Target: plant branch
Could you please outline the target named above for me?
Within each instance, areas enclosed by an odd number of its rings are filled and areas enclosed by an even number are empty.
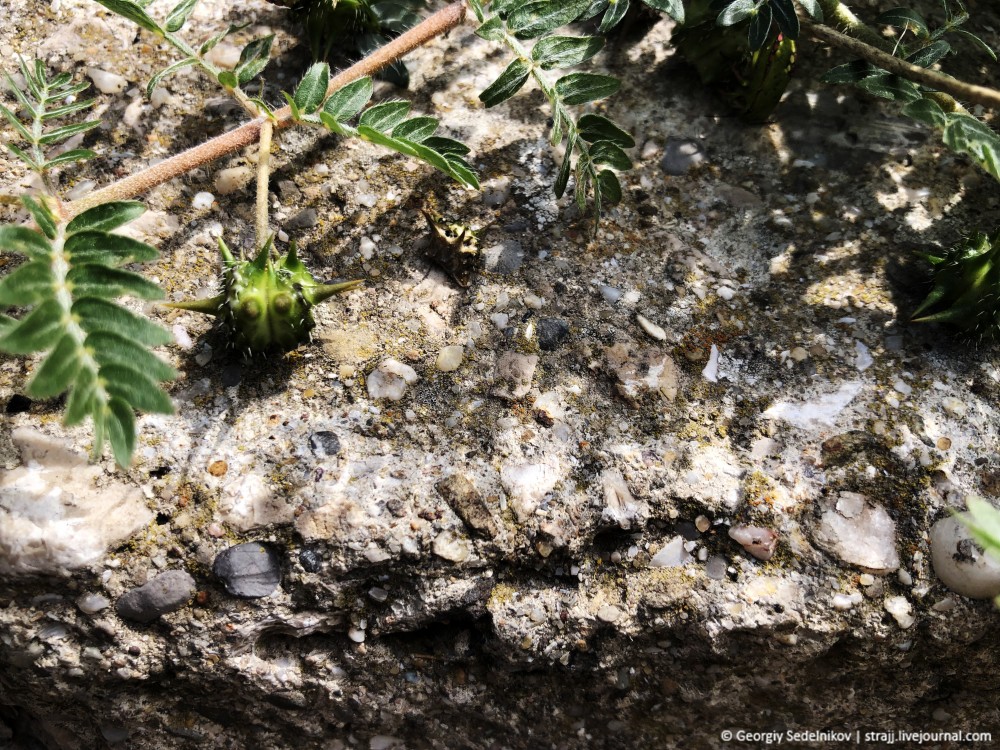
[[[256,191],[256,241],[257,247],[263,247],[268,233],[268,207],[269,185],[269,162],[272,136],[274,127],[272,122],[266,121],[261,125]]]
[[[130,199],[142,194],[163,183],[258,141],[263,123],[272,118],[277,129],[295,124],[290,108],[285,106],[269,116],[265,115],[92,193],[81,199],[64,205],[65,218],[71,218],[88,209],[106,202]],[[462,1],[452,3],[331,79],[327,91],[328,95],[359,78],[372,74],[460,24],[465,17],[466,7]]]
[[[818,39],[846,50],[889,72],[947,94],[957,99],[993,108],[1000,108],[1000,91],[985,87],[966,83],[942,73],[918,66],[891,55],[864,42],[820,24],[808,23],[807,27],[810,33]]]

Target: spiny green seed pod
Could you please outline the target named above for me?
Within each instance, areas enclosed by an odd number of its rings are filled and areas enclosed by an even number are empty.
[[[211,298],[174,303],[167,306],[217,316],[230,332],[232,345],[252,355],[272,349],[289,350],[308,340],[310,332],[315,325],[311,308],[334,295],[355,288],[364,281],[356,280],[329,285],[319,283],[297,257],[294,242],[285,256],[276,261],[271,258],[272,238],[268,239],[253,261],[237,260],[220,237],[219,246],[223,261],[223,293]]]
[[[947,322],[965,330],[975,342],[994,338],[1000,326],[1000,232],[991,238],[982,232],[978,232],[941,256],[932,256],[928,258],[935,267],[935,287],[913,314],[912,322]]]

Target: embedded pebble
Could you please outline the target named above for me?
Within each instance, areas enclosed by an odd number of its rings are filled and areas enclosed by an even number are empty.
[[[708,531],[711,525],[711,521],[707,516],[703,515],[698,515],[695,520],[695,527],[699,532],[704,533]]]
[[[869,368],[874,362],[874,361],[867,346],[862,342],[856,339],[855,344],[855,365],[858,370],[863,372]]]
[[[185,606],[195,592],[196,586],[194,579],[185,570],[173,569],[159,574],[141,586],[134,588],[119,598],[116,604],[116,611],[122,618],[142,623],[152,622],[164,614],[175,611]]]
[[[309,572],[313,573],[317,572],[321,569],[323,560],[322,555],[316,550],[312,548],[306,547],[299,552],[299,562],[303,569]]]
[[[726,301],[730,301],[734,298],[735,294],[735,290],[729,287],[725,286],[721,286],[717,289],[717,293],[720,298]]]
[[[219,194],[228,195],[240,190],[252,180],[254,175],[253,170],[245,166],[237,166],[219,171],[216,176],[214,184],[216,190]]]
[[[417,374],[413,368],[400,362],[393,358],[388,358],[379,364],[369,375],[366,382],[369,397],[373,399],[383,399],[397,401],[402,399],[408,386],[418,380]]]
[[[669,175],[678,176],[686,174],[689,170],[702,164],[706,161],[705,153],[697,142],[689,139],[668,138],[663,146],[664,154],[660,162],[661,169]]]
[[[276,590],[282,579],[280,556],[274,548],[260,543],[252,542],[232,546],[216,556],[212,569],[214,575],[221,579],[228,593],[232,595],[247,598],[258,598],[268,596]]]
[[[759,560],[766,561],[772,557],[779,541],[779,535],[771,529],[752,526],[738,525],[730,528],[728,533],[729,537],[736,541],[750,554]]]
[[[490,247],[483,250],[484,264],[488,271],[501,274],[511,274],[518,270],[524,262],[525,252],[520,242],[513,240],[506,240],[501,243]]]
[[[491,321],[498,330],[503,330],[507,327],[509,320],[509,315],[506,313],[495,313],[490,316]]]
[[[388,592],[386,589],[379,587],[373,587],[367,591],[368,596],[375,601],[380,603],[385,602],[388,598]]]
[[[458,563],[467,560],[472,552],[471,544],[468,540],[458,535],[451,531],[447,530],[437,535],[434,540],[432,547],[434,554],[447,560]]]
[[[664,329],[660,326],[652,322],[641,314],[637,314],[636,319],[643,331],[652,338],[659,341],[664,341],[667,339],[667,335]]]
[[[650,559],[649,567],[678,567],[694,560],[694,559],[685,547],[685,540],[683,536],[676,536],[668,542]]]
[[[92,180],[80,180],[71,190],[67,191],[65,195],[66,199],[73,201],[78,200],[92,191],[96,185],[96,182]]]
[[[702,372],[703,377],[710,382],[718,382],[719,360],[720,353],[718,347],[712,343],[708,362]]]
[[[91,79],[95,87],[101,92],[107,94],[117,94],[123,92],[128,86],[128,81],[120,75],[94,67],[88,67],[87,74]]]
[[[203,191],[195,194],[192,200],[192,208],[198,210],[202,210],[211,208],[215,202],[215,198],[213,194],[208,192]]]
[[[933,524],[930,531],[930,543],[932,564],[935,573],[945,586],[957,593],[973,599],[990,599],[1000,595],[1000,562],[986,554],[959,518],[954,516],[946,516]],[[960,517],[968,517],[968,513],[961,513]]]
[[[619,608],[613,605],[604,605],[597,611],[597,617],[602,621],[608,623],[613,623],[619,620],[623,613]]]
[[[827,508],[823,513],[815,531],[815,537],[820,546],[845,562],[865,568],[877,573],[887,573],[899,568],[900,563],[896,547],[896,524],[882,506],[868,503],[865,497],[856,493],[840,493],[836,506]]]
[[[312,433],[309,439],[309,445],[312,452],[317,458],[324,459],[336,457],[341,452],[341,444],[339,438],[335,432],[323,430]]]
[[[374,256],[377,246],[375,242],[367,236],[363,236],[359,243],[359,252],[364,259],[369,260]]]
[[[364,629],[355,627],[350,627],[347,634],[350,640],[356,643],[363,643],[365,639],[366,634]]]
[[[438,355],[436,362],[436,368],[442,372],[451,372],[457,370],[463,361],[464,355],[464,347],[460,345],[451,345],[443,348]]]
[[[555,318],[543,318],[539,320],[537,329],[538,335],[539,347],[544,351],[553,351],[557,349],[570,332],[570,327],[565,321]]]
[[[914,624],[915,618],[912,614],[912,606],[908,600],[902,596],[893,596],[887,598],[884,603],[885,609],[894,617],[898,624],[903,629],[907,629]]]
[[[961,419],[965,417],[967,412],[967,406],[964,402],[957,398],[951,397],[946,397],[942,399],[942,407],[947,414],[953,417]]]
[[[85,614],[94,614],[110,606],[110,601],[104,595],[93,593],[86,593],[77,598],[76,603],[79,609]]]
[[[600,285],[599,290],[603,298],[610,304],[614,305],[623,297],[623,291],[617,288],[605,285]]]
[[[319,223],[318,212],[313,208],[306,208],[299,212],[294,216],[284,222],[284,229],[290,231],[302,230],[314,227]]]
[[[706,563],[705,570],[707,576],[713,580],[721,580],[725,578],[728,565],[724,557],[716,555],[709,558]]]
[[[509,351],[503,353],[498,359],[496,369],[497,381],[496,394],[508,398],[521,398],[529,392],[539,359],[537,355],[527,355]]]

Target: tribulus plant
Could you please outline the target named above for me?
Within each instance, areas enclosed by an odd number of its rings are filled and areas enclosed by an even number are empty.
[[[1000,234],[989,237],[981,232],[974,235],[942,255],[927,257],[935,269],[935,286],[913,315],[913,322],[947,322],[961,328],[976,342],[994,339],[1000,325]]]

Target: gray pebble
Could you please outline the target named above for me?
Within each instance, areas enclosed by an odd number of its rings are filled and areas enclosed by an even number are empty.
[[[506,240],[483,251],[486,270],[501,274],[511,274],[518,270],[524,262],[525,252],[520,242],[513,240]]]
[[[686,174],[691,168],[696,167],[704,163],[706,158],[700,144],[695,141],[687,139],[668,138],[664,146],[664,154],[659,165],[668,175],[679,176]]]
[[[311,208],[306,208],[291,218],[284,222],[284,229],[293,231],[311,228],[318,224],[318,214],[316,210]]]
[[[728,565],[727,561],[724,557],[716,555],[709,558],[706,563],[705,570],[708,577],[714,580],[722,580],[726,575]]]
[[[225,387],[233,387],[239,385],[242,379],[242,366],[237,364],[231,364],[226,366],[222,369],[221,378],[222,385]]]
[[[185,571],[176,569],[166,571],[156,576],[145,584],[133,589],[118,599],[116,609],[121,618],[143,623],[152,622],[162,615],[183,608],[195,592],[196,586],[194,579]]]
[[[268,596],[278,587],[282,579],[280,560],[277,551],[270,547],[255,542],[237,545],[226,549],[217,556],[213,564],[213,573],[222,580],[228,593],[245,598],[258,598]]]
[[[305,571],[313,573],[317,572],[321,569],[323,561],[322,555],[315,549],[306,547],[299,552],[299,563]]]
[[[309,439],[309,444],[312,451],[315,456],[320,459],[332,458],[337,456],[341,450],[341,445],[338,437],[334,432],[328,431],[317,431],[312,434]]]
[[[538,333],[539,347],[544,351],[555,351],[570,332],[570,327],[565,321],[555,318],[541,318],[538,323]]]

